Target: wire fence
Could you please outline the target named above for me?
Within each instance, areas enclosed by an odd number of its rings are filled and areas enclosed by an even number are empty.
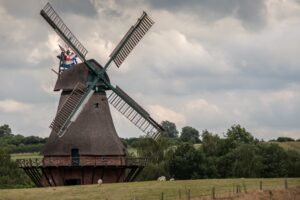
[[[162,191],[154,190],[146,195],[142,192],[137,190],[138,191],[133,191],[122,197],[122,199],[127,200],[200,200],[223,199],[229,199],[251,192],[258,191],[279,189],[283,189],[287,190],[289,188],[299,186],[299,182],[291,180],[286,179],[282,179],[282,181],[275,183],[270,182],[261,180],[262,181],[244,182],[242,179],[239,183],[235,183],[231,185],[217,185],[210,188],[206,186],[196,186],[198,187],[192,186],[190,187],[186,186],[182,186],[175,189],[174,188],[170,189],[160,190]],[[109,200],[109,197],[105,197],[104,200]]]

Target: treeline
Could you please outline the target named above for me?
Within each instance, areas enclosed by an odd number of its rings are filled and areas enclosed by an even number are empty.
[[[157,141],[147,138],[124,139],[124,143],[129,147],[133,147],[137,149],[138,156],[149,158],[149,164],[142,172],[138,178],[140,180],[154,180],[161,176],[165,176],[169,178],[182,179],[217,178],[233,178],[242,177],[246,178],[255,177],[300,177],[300,155],[297,151],[289,150],[285,150],[275,143],[260,141],[252,136],[247,130],[239,125],[234,125],[224,133],[223,137],[205,130],[200,135],[198,131],[191,127],[184,127],[179,135],[174,123],[168,122],[163,122],[162,124],[166,131],[162,134],[163,136]],[[201,143],[196,145],[194,143]]]
[[[11,128],[7,124],[3,124],[5,125],[0,126],[0,143],[1,149],[5,150],[6,152],[13,153],[25,153],[36,152],[40,152],[42,148],[45,143],[47,138],[42,138],[35,136],[28,136],[26,137],[22,135],[16,135],[12,134]]]
[[[269,141],[285,142],[289,142],[300,141],[300,139],[295,140],[295,139],[288,137],[279,137],[275,140],[273,140],[273,139]]]
[[[194,128],[189,126],[183,127],[180,134],[174,123],[167,121],[161,123],[165,130],[159,140],[155,141],[149,138],[136,138],[122,139],[124,145],[137,150],[137,156],[149,158],[149,163],[138,177],[138,180],[154,180],[161,176],[165,176],[169,178],[182,179],[216,178],[257,177],[300,177],[300,156],[299,152],[291,150],[285,150],[277,144],[273,142],[266,142],[258,140],[244,128],[239,125],[235,125],[229,128],[221,137],[217,134],[205,130],[200,133]],[[42,138],[34,136],[25,137],[21,135],[13,135],[8,125],[2,125],[0,128],[0,187],[12,187],[31,186],[32,183],[10,158],[10,153],[27,152],[39,152],[45,143],[47,138]],[[285,137],[279,137],[276,141],[280,142],[295,141],[294,139]],[[133,152],[131,156],[136,156]]]

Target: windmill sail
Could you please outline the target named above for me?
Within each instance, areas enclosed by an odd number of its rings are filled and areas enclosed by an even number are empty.
[[[50,126],[50,128],[57,133],[59,137],[62,137],[73,121],[74,123],[85,105],[93,94],[94,90],[87,90],[83,84],[80,83],[79,82],[73,90],[71,94],[57,113],[57,114]]]
[[[135,25],[131,27],[120,42],[113,51],[110,56],[113,60],[117,67],[121,67],[120,66],[129,54],[137,44],[151,27],[154,23],[154,21],[148,16],[146,12],[143,12],[142,16],[139,18]]]
[[[136,126],[145,133],[149,136],[156,140],[158,139],[160,135],[160,131],[163,131],[163,129],[156,121],[151,118],[149,113],[143,109],[143,108],[124,92],[121,88],[117,86],[109,96],[108,98],[108,102],[114,107],[128,119]]]
[[[65,24],[52,7],[49,2],[45,5],[45,6],[41,11],[40,13],[49,24],[58,34],[69,46],[77,55],[82,61],[85,61],[85,57],[88,52],[87,50],[80,42],[76,37]]]

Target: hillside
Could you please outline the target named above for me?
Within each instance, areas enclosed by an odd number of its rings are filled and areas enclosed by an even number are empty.
[[[49,188],[16,189],[10,189],[0,190],[1,195],[0,200],[12,200],[16,199],[29,200],[37,200],[41,199],[46,200],[51,200],[62,199],[66,200],[70,199],[91,200],[129,200],[133,198],[147,200],[156,200],[160,199],[163,191],[165,199],[186,199],[186,192],[190,191],[191,198],[206,195],[210,196],[212,191],[212,187],[215,187],[216,196],[226,196],[233,195],[233,190],[236,191],[236,185],[240,185],[242,194],[246,188],[246,191],[258,190],[260,180],[262,180],[263,185],[263,189],[284,189],[284,179],[277,178],[279,179],[206,179],[198,180],[176,181],[165,181],[167,182],[160,181],[136,182],[130,183],[104,184],[100,186],[96,185],[76,186]],[[300,178],[296,178],[292,179],[288,179],[288,183],[289,187],[300,186]]]
[[[298,141],[291,141],[289,142],[272,142],[270,143],[275,143],[277,144],[281,147],[286,150],[294,150],[298,152],[299,154],[300,152],[300,142]]]

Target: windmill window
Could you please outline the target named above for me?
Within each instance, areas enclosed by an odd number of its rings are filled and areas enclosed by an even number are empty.
[[[99,103],[96,103],[94,104],[95,108],[99,108]]]
[[[79,166],[80,164],[80,160],[79,149],[71,149],[71,159],[72,157],[71,162],[72,166]]]

